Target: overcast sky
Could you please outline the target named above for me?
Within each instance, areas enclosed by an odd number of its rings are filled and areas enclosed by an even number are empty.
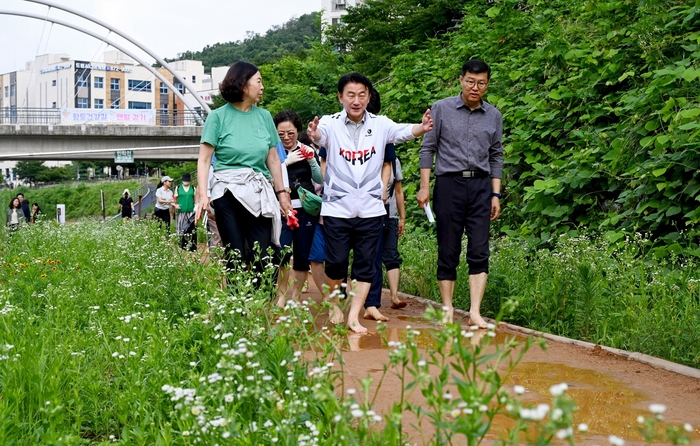
[[[244,40],[247,31],[263,34],[274,25],[282,25],[290,19],[308,13],[321,10],[321,0],[51,0],[46,3],[53,3],[72,8],[103,21],[140,42],[163,58],[175,58],[178,53],[189,50],[196,51],[214,43]],[[0,74],[23,69],[26,62],[32,60],[38,55],[52,53],[65,53],[76,59],[100,61],[107,44],[64,26],[30,18],[0,14]],[[111,40],[120,41],[114,34],[108,35],[106,30],[72,14],[25,0],[0,0],[0,12],[13,11],[31,13],[58,19],[95,31]],[[146,54],[138,53],[146,59]]]

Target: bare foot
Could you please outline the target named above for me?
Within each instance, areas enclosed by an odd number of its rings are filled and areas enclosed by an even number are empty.
[[[368,332],[367,328],[363,327],[357,320],[351,321],[349,320],[347,325],[348,327],[352,332],[360,334],[364,334]]]
[[[481,316],[477,313],[470,312],[469,315],[469,321],[470,325],[474,325],[478,326],[479,329],[485,329],[487,328],[487,324]]]
[[[407,306],[407,303],[402,301],[397,297],[395,301],[392,297],[391,309],[401,309]]]
[[[441,325],[444,325],[453,323],[454,319],[454,309],[455,308],[451,307],[444,306],[442,316]]]
[[[286,300],[284,296],[279,296],[275,303],[279,308],[284,308],[286,305]]]
[[[344,317],[343,313],[340,308],[336,305],[333,305],[330,311],[329,312],[329,320],[331,324],[339,324],[343,323],[344,319]]]
[[[383,322],[389,321],[389,318],[381,314],[377,308],[373,306],[366,308],[364,314],[363,318],[365,319],[379,321],[385,321]]]

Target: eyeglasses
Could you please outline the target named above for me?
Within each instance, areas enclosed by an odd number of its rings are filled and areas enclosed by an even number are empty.
[[[488,85],[488,81],[482,81],[476,82],[472,80],[464,80],[464,84],[470,89],[477,85],[479,89],[484,89]]]
[[[284,138],[286,136],[290,138],[296,137],[297,133],[296,131],[288,131],[286,132],[278,132],[278,135],[280,139]]]

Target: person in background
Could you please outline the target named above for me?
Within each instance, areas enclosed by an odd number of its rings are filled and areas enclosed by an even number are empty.
[[[128,189],[124,189],[123,195],[120,199],[119,204],[119,210],[121,211],[121,215],[122,219],[131,219],[134,213],[134,202],[132,198]]]
[[[174,200],[174,196],[171,188],[173,180],[170,176],[163,176],[161,180],[162,185],[156,191],[156,201],[154,214],[161,222],[161,228],[163,223],[165,223],[168,235],[170,232],[170,228],[171,216],[170,209],[177,206]]]
[[[390,175],[387,188],[387,212],[381,238],[382,242],[379,249],[379,260],[377,274],[371,285],[366,304],[365,319],[388,320],[388,318],[378,319],[368,311],[367,305],[372,297],[375,301],[381,299],[382,285],[382,263],[386,269],[386,274],[390,292],[392,309],[402,309],[407,305],[398,297],[399,271],[402,259],[398,250],[398,238],[403,235],[405,226],[406,216],[404,197],[402,186],[403,177],[400,162],[397,157],[390,165]]]
[[[33,224],[40,220],[43,215],[43,213],[38,203],[37,204],[36,202],[32,204],[31,217],[31,221],[29,221]]]
[[[419,154],[421,179],[417,200],[422,209],[430,200],[430,176],[434,161],[435,165],[434,205],[438,248],[437,278],[445,312],[444,322],[453,322],[453,296],[463,237],[465,231],[468,239],[466,259],[469,267],[470,310],[469,315],[470,323],[481,328],[488,328],[480,313],[480,307],[486,287],[489,268],[489,225],[500,215],[501,181],[503,168],[502,117],[500,111],[482,99],[489,84],[491,68],[482,60],[469,60],[463,65],[459,81],[462,89],[459,95],[440,100],[433,105],[435,130],[424,138]]]
[[[29,201],[25,199],[24,195],[23,193],[19,193],[15,196],[19,199],[24,218],[25,218],[26,222],[29,223],[31,219],[31,215],[29,207]]]
[[[24,223],[24,216],[21,203],[19,197],[14,197],[10,202],[6,214],[6,226],[12,231],[16,230],[21,227]]]
[[[392,235],[387,232],[389,224],[394,223],[394,219],[389,219],[390,206],[387,201],[389,192],[393,193],[392,175],[395,170],[396,162],[395,145],[391,143],[386,145],[385,149],[384,162],[382,166],[382,184],[387,185],[383,193],[383,198],[387,214],[384,221],[383,229],[380,233],[376,248],[374,260],[376,271],[371,283],[364,305],[365,310],[363,318],[368,320],[385,321],[390,320],[380,312],[383,279],[382,268],[383,259],[387,266],[387,270],[399,267],[395,263],[400,260],[396,249],[389,254],[385,254],[385,248],[386,237]],[[379,92],[372,88],[367,108],[368,113],[378,114],[381,110],[381,98]],[[395,309],[402,308],[406,305],[398,299],[398,295],[392,294],[392,303],[391,307]],[[392,209],[396,210],[396,202],[394,197]],[[398,281],[395,286],[398,287]]]
[[[292,110],[283,110],[273,118],[284,152],[283,173],[287,172],[288,184],[291,188],[292,205],[295,211],[299,226],[293,228],[286,224],[282,226],[280,243],[282,249],[292,247],[292,252],[287,251],[282,258],[280,264],[280,273],[278,283],[278,299],[276,303],[279,307],[284,307],[286,303],[286,297],[290,280],[289,273],[289,267],[290,259],[293,254],[292,278],[292,300],[299,300],[310,267],[309,256],[316,226],[320,217],[308,214],[303,208],[297,189],[301,187],[315,194],[314,182],[318,184],[322,182],[320,166],[314,149],[301,143],[298,138],[303,126],[300,116]]]
[[[176,214],[176,227],[177,233],[180,237],[180,248],[194,252],[197,250],[196,225],[194,220],[195,214],[195,208],[196,188],[191,183],[191,176],[189,172],[182,175],[182,184],[178,185],[174,193],[174,198],[178,206]]]
[[[276,147],[280,141],[272,117],[269,112],[256,106],[262,97],[264,89],[260,72],[256,66],[247,62],[239,61],[230,67],[219,88],[222,96],[227,104],[212,111],[205,122],[200,143],[197,177],[201,185],[208,184],[212,155],[216,156],[210,198],[205,187],[200,187],[198,191],[198,205],[195,216],[196,222],[208,208],[211,199],[229,270],[236,270],[239,266],[235,258],[236,251],[245,266],[252,264],[255,271],[262,274],[268,249],[278,247],[282,223],[280,208],[285,216],[292,215],[290,190],[283,185],[281,164]],[[258,253],[251,254],[245,249],[247,244]],[[258,280],[256,284],[260,286],[262,281]]]

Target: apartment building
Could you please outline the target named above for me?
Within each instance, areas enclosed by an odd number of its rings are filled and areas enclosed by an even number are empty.
[[[363,0],[322,0],[322,27],[342,23],[342,18],[347,12],[347,7],[352,6],[356,6],[363,3]]]
[[[18,109],[49,109],[53,108],[84,109],[105,109],[158,110],[170,115],[185,110],[185,104],[145,67],[140,65],[120,51],[113,50],[104,52],[101,62],[75,59],[66,54],[48,54],[39,56],[34,60],[26,63],[25,69],[0,75],[0,109],[5,116],[16,114]],[[202,88],[204,70],[201,61],[185,60],[170,63],[174,70],[198,90]],[[156,69],[184,95],[185,86],[175,80],[173,74],[162,68]]]

